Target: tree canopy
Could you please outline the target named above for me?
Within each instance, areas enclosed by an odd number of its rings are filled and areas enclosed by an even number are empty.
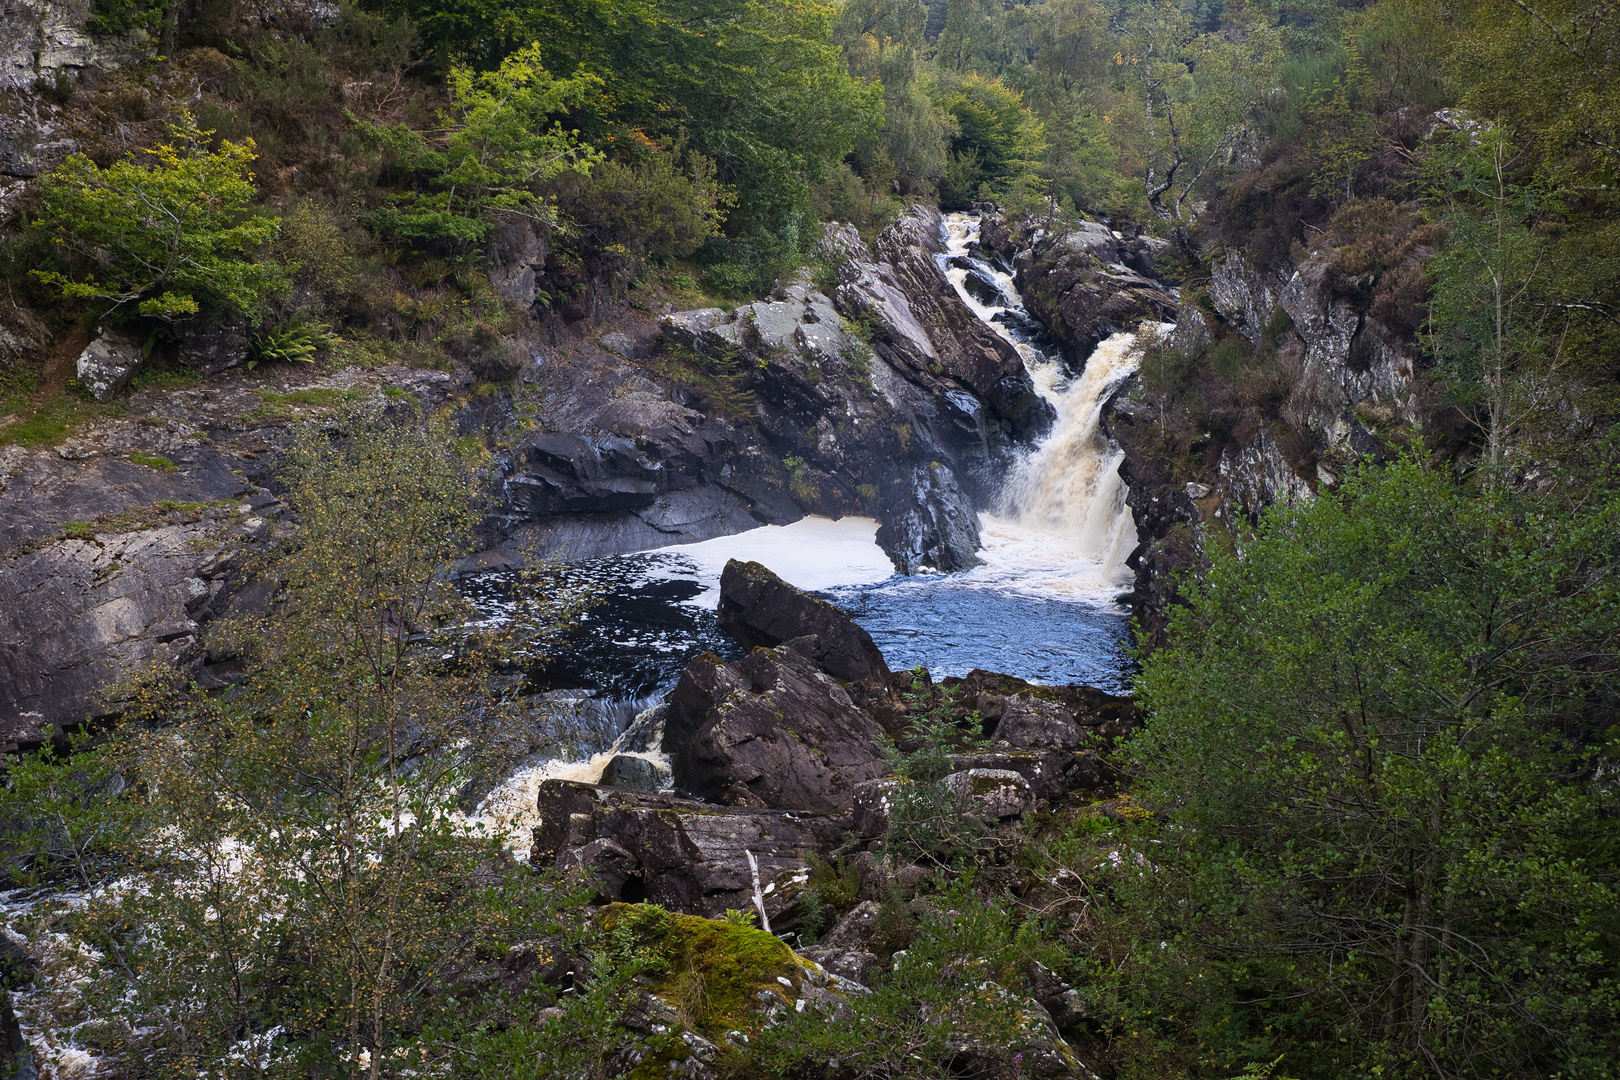
[[[1241,556],[1221,555],[1174,621],[1170,646],[1146,659],[1140,690],[1153,718],[1130,750],[1144,772],[1138,795],[1159,817],[1135,838],[1149,868],[1124,882],[1141,935],[1167,944],[1130,965],[1185,1017],[1183,1030],[1202,1031],[1205,1051],[1287,1056],[1289,1072],[1332,1077],[1377,1065],[1389,1076],[1603,1075],[1615,1059],[1620,1002],[1610,975],[1620,942],[1616,908],[1620,843],[1612,784],[1620,628],[1620,493],[1609,479],[1558,506],[1473,493],[1411,459],[1349,479],[1342,494],[1272,514]]]

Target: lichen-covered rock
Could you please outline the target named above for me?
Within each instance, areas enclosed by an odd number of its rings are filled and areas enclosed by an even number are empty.
[[[1300,476],[1295,466],[1283,455],[1269,431],[1262,430],[1257,436],[1254,443],[1234,453],[1224,451],[1219,465],[1228,515],[1235,512],[1255,517],[1272,505],[1287,505],[1311,498],[1314,494],[1311,484]]]
[[[828,973],[863,988],[871,988],[879,976],[887,970],[887,966],[877,954],[859,949],[824,946],[818,943],[814,946],[797,950],[801,957],[815,963]]]
[[[25,309],[6,303],[0,303],[0,372],[8,371],[23,359],[37,355],[50,343],[51,337],[48,327],[36,316]],[[3,208],[0,208],[0,218],[4,217]]]
[[[1034,809],[1034,796],[1029,784],[1018,772],[1010,770],[974,768],[950,774],[943,779],[944,786],[964,804],[987,816],[1000,820],[1021,817]]]
[[[1082,732],[1069,710],[1057,701],[1031,696],[1016,694],[1006,699],[996,731],[996,741],[1018,749],[1074,750],[1082,746]]]
[[[83,349],[77,361],[77,380],[99,402],[110,402],[125,388],[142,362],[141,345],[118,330],[106,328]]]
[[[1037,798],[1057,800],[1074,791],[1094,791],[1118,784],[1120,774],[1096,751],[992,749],[950,755],[955,770],[982,769],[1013,771],[1024,778]]]
[[[818,946],[827,949],[850,950],[867,950],[875,938],[881,907],[879,903],[871,901],[862,901],[853,908],[818,940]]]

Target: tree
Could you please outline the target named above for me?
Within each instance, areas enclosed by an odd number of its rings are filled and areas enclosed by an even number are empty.
[[[1529,224],[1550,206],[1550,194],[1542,185],[1520,183],[1518,152],[1500,127],[1469,121],[1464,128],[1438,144],[1430,162],[1430,206],[1448,231],[1448,241],[1429,268],[1434,284],[1426,342],[1440,362],[1452,399],[1482,433],[1491,474],[1499,478],[1518,434],[1540,414],[1556,414],[1575,388],[1559,375],[1569,360],[1563,353],[1561,331],[1569,320],[1570,307],[1549,296],[1549,247]]]
[[[1005,197],[1018,190],[1037,188],[1041,183],[1039,172],[1046,148],[1043,126],[1024,105],[1020,94],[1000,81],[970,74],[945,98],[946,109],[957,123],[958,133],[951,141],[951,161],[941,182],[942,206],[961,209],[978,197],[982,185],[995,196]]]
[[[314,427],[303,432],[291,453],[288,498],[300,516],[296,547],[273,567],[283,592],[264,619],[237,623],[210,643],[252,661],[250,675],[226,697],[150,689],[126,721],[126,767],[142,795],[144,876],[100,905],[92,924],[98,948],[109,958],[102,1005],[136,1030],[161,1031],[154,1059],[177,1070],[330,1071],[376,1077],[443,1059],[442,1037],[480,1022],[498,1004],[457,986],[458,971],[534,940],[564,898],[532,883],[501,851],[502,836],[464,819],[456,800],[478,759],[499,756],[500,697],[491,697],[492,643],[459,629],[469,618],[445,576],[471,525],[469,473],[448,450],[444,435],[360,416],[343,421],[337,441]],[[541,650],[574,602],[566,590],[532,607],[525,647]]]
[[[520,42],[535,42],[526,59],[549,70],[600,80],[601,93],[566,105],[568,121],[591,145],[683,145],[714,163],[717,181],[736,193],[735,211],[726,220],[726,235],[709,244],[710,262],[729,261],[732,287],[751,289],[765,286],[818,237],[810,213],[810,186],[836,165],[881,121],[882,88],[849,76],[830,32],[838,8],[826,0],[638,0],[634,3],[610,3],[605,0],[527,0],[515,5],[491,5],[479,0],[385,0],[389,13],[407,15],[462,62],[486,70],[502,62]]]
[[[31,227],[47,232],[69,267],[68,272],[33,270],[34,278],[58,288],[67,299],[101,301],[115,311],[129,304],[139,314],[177,321],[206,309],[257,315],[266,299],[283,286],[282,270],[273,263],[256,261],[253,255],[279,235],[278,219],[250,212],[256,194],[248,165],[255,157],[251,140],[238,144],[222,139],[217,149],[207,149],[212,132],[201,130],[188,112],[169,128],[169,140],[102,169],[82,153],[72,155],[42,182],[42,207]]]
[[[1342,494],[1271,514],[1238,556],[1211,551],[1213,566],[1173,620],[1169,647],[1147,658],[1139,687],[1152,719],[1129,749],[1142,774],[1138,796],[1158,816],[1104,872],[1123,910],[1135,910],[1140,954],[1122,962],[1136,984],[1136,1012],[1176,1017],[1197,1058],[1234,1063],[1287,1051],[1288,1071],[1325,1078],[1378,1067],[1384,1076],[1607,1076],[1620,1051],[1616,895],[1620,832],[1612,783],[1620,628],[1620,494],[1613,471],[1565,503],[1519,502],[1498,488],[1475,494],[1411,460],[1350,478]]]
[[[946,166],[949,140],[955,133],[954,121],[929,94],[933,81],[933,70],[924,63],[927,10],[918,0],[868,0],[843,4],[834,32],[853,75],[882,84],[884,97],[883,126],[875,137],[857,144],[855,151],[856,164],[870,181],[880,179],[885,164],[891,167],[901,190],[906,193],[931,191]]]
[[[1157,216],[1182,221],[1189,215],[1185,203],[1200,182],[1231,155],[1250,128],[1255,106],[1274,90],[1277,68],[1282,56],[1281,33],[1267,21],[1256,19],[1248,9],[1232,5],[1223,32],[1198,35],[1192,13],[1179,4],[1148,0],[1127,10],[1121,24],[1122,47],[1115,59],[1132,89],[1140,120],[1130,117],[1124,128],[1135,129],[1146,203]]]
[[[361,122],[360,129],[383,145],[421,188],[381,215],[387,230],[407,239],[440,242],[458,248],[482,240],[500,214],[520,216],[550,225],[555,214],[540,193],[540,185],[566,171],[587,172],[602,156],[579,140],[577,131],[565,130],[555,117],[587,105],[601,94],[602,80],[589,74],[559,80],[541,65],[541,46],[534,44],[504,59],[495,72],[479,74],[466,67],[452,67],[448,78],[451,106],[438,114],[443,129],[432,140],[402,124],[387,129]]]

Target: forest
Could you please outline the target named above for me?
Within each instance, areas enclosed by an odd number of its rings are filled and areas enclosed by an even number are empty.
[[[231,570],[271,583],[259,607],[208,623],[201,650],[228,659],[229,680],[206,683],[162,663],[122,674],[94,721],[9,749],[0,801],[0,873],[16,922],[0,942],[0,1065],[32,1080],[146,1076],[918,1079],[1089,1076],[1120,1080],[1611,1078],[1620,1073],[1620,4],[1602,0],[370,0],[321,6],[213,0],[90,0],[86,39],[146,51],[124,66],[38,85],[69,152],[0,200],[0,453],[57,452],[126,407],[6,352],[9,335],[83,344],[111,326],[142,350],[131,390],[205,394],[208,380],[182,358],[236,341],[250,371],[411,369],[456,379],[456,410],[418,405],[404,389],[258,391],[254,423],[286,425],[272,485],[298,523]],[[896,672],[883,753],[885,833],[808,856],[791,922],[748,908],[713,919],[603,891],[562,863],[538,870],[466,809],[526,755],[515,672],[558,648],[597,599],[534,568],[532,599],[499,628],[479,622],[451,581],[487,540],[496,447],[466,417],[517,392],[534,349],[671,311],[762,303],[795,274],[832,296],[849,285],[823,238],[840,222],[870,245],[917,206],[992,214],[1033,245],[1089,227],[1154,246],[1152,275],[1209,332],[1153,341],[1132,384],[1131,487],[1195,490],[1244,445],[1277,445],[1315,494],[1164,533],[1163,623],[1139,620],[1130,655],[1134,724],[1101,750],[1106,783],[1044,802],[1014,831],[945,782],[991,735],[978,699],[918,672]],[[1346,407],[1373,442],[1345,458],[1313,444],[1281,305],[1242,334],[1221,291],[1231,265],[1261,281],[1314,272],[1312,289],[1357,314],[1341,367],[1373,372],[1372,335],[1415,358],[1409,398]],[[698,411],[744,424],[763,394],[751,359],[667,350],[635,360]],[[859,993],[809,981],[802,957],[860,910],[874,971]],[[12,998],[68,1015],[78,1062],[32,1058]],[[794,450],[781,484],[813,513],[832,485]],[[170,501],[151,520],[192,523],[228,506]],[[112,519],[66,523],[48,541],[89,543]],[[885,330],[845,317],[845,327],[886,358]],[[1070,310],[1028,278],[1031,311]]]

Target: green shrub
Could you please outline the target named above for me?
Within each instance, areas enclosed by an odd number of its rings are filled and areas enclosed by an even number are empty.
[[[331,348],[335,340],[326,324],[290,323],[269,332],[254,336],[252,364],[271,361],[296,361],[313,363],[316,354]]]
[[[256,314],[285,281],[277,265],[253,260],[256,252],[278,236],[279,220],[250,212],[255,193],[249,164],[254,158],[253,143],[222,142],[217,150],[206,149],[208,136],[188,113],[169,128],[169,141],[102,169],[82,153],[72,155],[42,182],[41,211],[30,225],[49,233],[67,271],[33,270],[32,277],[57,288],[66,299],[97,302],[110,311],[129,305],[137,314],[168,319],[191,317],[207,308]]]
[[[684,167],[674,152],[653,152],[631,161],[605,161],[586,172],[570,172],[558,185],[559,206],[584,234],[600,245],[621,244],[635,254],[660,261],[690,255],[717,233],[733,197],[716,182],[713,161],[695,152],[687,154]]]

